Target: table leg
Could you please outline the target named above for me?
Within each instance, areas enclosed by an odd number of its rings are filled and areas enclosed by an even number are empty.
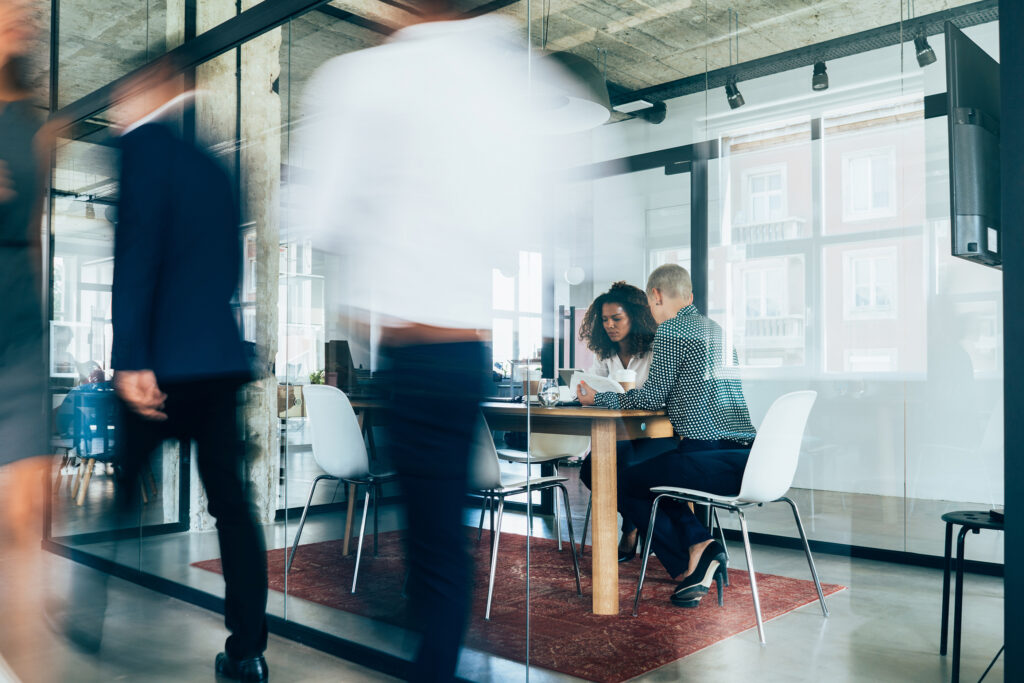
[[[593,614],[615,615],[619,613],[618,568],[617,553],[618,538],[617,517],[616,431],[614,419],[595,419],[591,427],[592,503],[593,572]]]
[[[946,655],[947,651],[949,607],[949,597],[952,557],[952,534],[953,526],[951,522],[947,522],[945,532],[945,548],[943,566],[944,571],[943,580],[942,609],[941,625],[940,648],[940,655]]]
[[[953,660],[952,683],[959,683],[960,671],[961,637],[963,590],[964,558],[964,540],[969,528],[964,525],[958,533],[957,544],[957,560],[954,605],[953,648]]]

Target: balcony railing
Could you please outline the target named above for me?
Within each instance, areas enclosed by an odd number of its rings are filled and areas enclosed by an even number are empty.
[[[795,217],[789,217],[775,221],[732,225],[732,242],[738,244],[748,244],[781,241],[805,237],[803,227],[806,222],[803,218]]]

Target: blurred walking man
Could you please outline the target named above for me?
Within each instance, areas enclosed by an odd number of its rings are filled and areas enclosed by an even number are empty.
[[[112,294],[114,384],[124,408],[121,419],[119,500],[122,512],[133,507],[141,464],[167,438],[196,443],[198,468],[218,531],[225,582],[225,623],[231,633],[215,664],[218,674],[248,682],[267,681],[269,676],[263,655],[267,642],[266,608],[267,578],[265,547],[248,502],[243,472],[243,447],[236,422],[237,391],[251,376],[231,304],[241,269],[240,217],[230,177],[208,154],[182,138],[173,123],[175,108],[188,97],[181,92],[181,77],[166,62],[125,89],[124,115],[119,214],[115,237],[115,263]]]
[[[412,680],[449,682],[454,676],[468,611],[472,565],[462,520],[469,464],[491,360],[492,290],[494,268],[512,273],[521,248],[540,249],[523,237],[537,227],[537,174],[526,48],[513,29],[490,17],[457,21],[446,1],[417,3],[424,15],[392,36],[386,45],[334,58],[318,71],[310,85],[307,135],[302,152],[317,181],[310,193],[317,248],[340,255],[340,272],[331,275],[350,321],[379,329],[380,364],[390,378],[390,457],[401,479],[406,507],[410,613],[422,638]]]

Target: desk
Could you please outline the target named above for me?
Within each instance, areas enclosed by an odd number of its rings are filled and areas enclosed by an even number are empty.
[[[593,592],[593,614],[615,615],[619,612],[618,568],[616,440],[669,437],[675,434],[665,411],[627,410],[612,410],[588,407],[567,407],[545,408],[531,407],[530,418],[533,432],[541,433],[590,436],[591,440],[592,478]],[[501,402],[484,402],[481,408],[491,430],[527,432],[527,410],[525,405]],[[382,401],[352,400],[353,408],[359,412],[371,412],[384,406]]]

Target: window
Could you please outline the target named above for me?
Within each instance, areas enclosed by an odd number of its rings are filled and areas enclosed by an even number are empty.
[[[492,306],[494,310],[494,318],[492,324],[492,361],[496,370],[500,365],[502,373],[510,371],[510,361],[539,356],[543,341],[541,321],[543,285],[542,254],[538,252],[520,251],[516,272],[509,276],[495,268],[492,277]]]
[[[785,219],[786,207],[786,197],[785,166],[779,166],[768,169],[758,169],[744,173],[745,208],[747,215],[747,223],[754,224],[768,223]]]
[[[888,247],[883,249],[851,250],[843,255],[844,320],[851,320],[877,318],[896,318],[897,276],[898,268],[896,247]]]
[[[881,348],[877,349],[850,349],[844,350],[844,371],[854,373],[867,373],[894,372],[898,370],[898,350],[894,348]]]
[[[844,221],[856,221],[895,215],[895,153],[893,148],[886,148],[847,154],[843,156],[843,183]]]
[[[784,303],[787,299],[785,272],[783,268],[761,268],[747,270],[744,274],[744,309],[746,318],[774,318],[785,314]]]

